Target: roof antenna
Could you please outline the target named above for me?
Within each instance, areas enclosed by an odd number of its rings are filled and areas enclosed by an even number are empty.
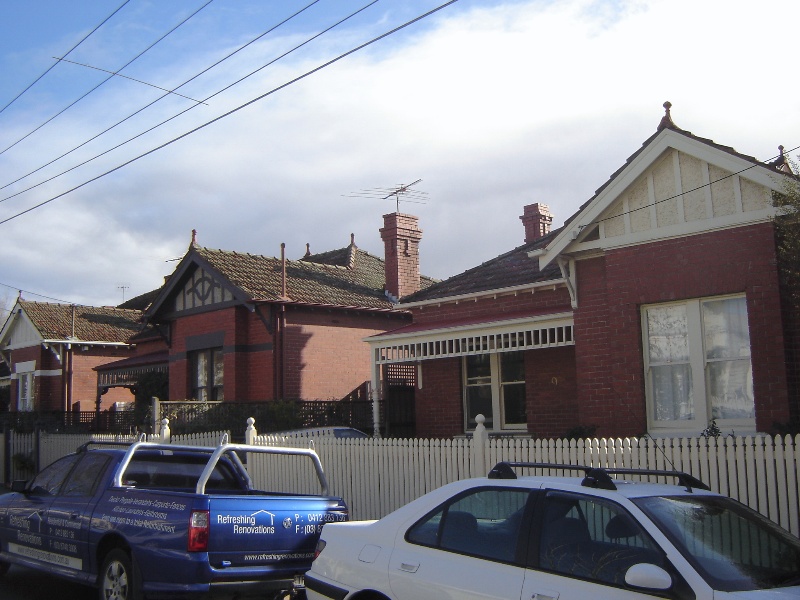
[[[400,201],[421,204],[425,204],[429,193],[411,188],[423,180],[419,179],[409,184],[399,184],[391,188],[375,188],[363,189],[353,194],[343,195],[343,197],[351,197],[374,198],[384,200],[394,198],[396,203],[396,212],[400,213],[399,206]]]

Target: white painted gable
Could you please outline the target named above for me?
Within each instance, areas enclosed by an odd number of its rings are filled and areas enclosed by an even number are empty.
[[[11,350],[39,345],[43,339],[40,333],[27,316],[17,305],[12,311],[12,315],[8,320],[0,336],[0,345],[3,349]]]
[[[782,191],[782,176],[762,164],[680,131],[663,129],[610,180],[581,210],[539,256],[541,269],[560,256],[576,257],[610,249],[767,221],[776,214],[771,199],[772,190]]]

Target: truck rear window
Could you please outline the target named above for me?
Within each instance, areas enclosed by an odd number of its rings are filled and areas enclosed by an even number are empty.
[[[134,455],[123,477],[124,484],[145,488],[161,488],[194,490],[208,460],[208,456],[202,455],[195,456],[170,454],[158,455],[141,453]],[[217,464],[206,485],[206,490],[234,490],[239,491],[244,489],[244,484],[236,475],[234,470],[226,460],[222,459]]]

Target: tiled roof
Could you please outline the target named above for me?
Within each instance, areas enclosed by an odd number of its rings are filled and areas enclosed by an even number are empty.
[[[141,328],[140,320],[142,313],[138,311],[107,307],[74,306],[74,326],[73,322],[73,305],[66,304],[44,303],[20,300],[19,305],[37,329],[44,339],[60,340],[73,339],[86,342],[125,342]]]
[[[354,247],[306,257],[301,260],[286,260],[287,297],[290,301],[314,304],[369,308],[389,309],[393,306],[384,293],[384,261]],[[192,251],[215,270],[255,301],[282,301],[282,263],[280,258],[195,247]],[[352,258],[352,268],[343,266],[346,260],[348,265]]]
[[[146,310],[161,290],[161,288],[156,289],[134,297],[118,305],[116,308],[142,311]]]
[[[542,282],[561,278],[561,272],[557,265],[550,265],[540,272],[538,260],[528,256],[528,252],[544,246],[557,235],[559,230],[555,230],[539,239],[521,246],[462,273],[454,276],[401,299],[401,304],[445,298]]]

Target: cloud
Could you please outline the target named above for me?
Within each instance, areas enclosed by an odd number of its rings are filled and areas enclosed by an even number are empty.
[[[88,304],[112,304],[121,301],[120,283],[128,283],[127,298],[158,286],[186,248],[194,228],[202,245],[277,256],[284,241],[290,257],[302,257],[307,241],[315,252],[346,246],[353,232],[360,247],[381,257],[381,215],[395,210],[394,201],[345,197],[365,188],[390,187],[422,178],[417,188],[430,194],[427,205],[401,204],[401,210],[419,215],[422,230],[421,261],[424,273],[444,279],[523,243],[524,232],[518,217],[526,203],[548,203],[559,226],[656,130],[665,100],[671,100],[677,125],[766,161],[773,157],[779,143],[796,147],[799,115],[779,40],[791,40],[800,8],[789,3],[781,8],[733,2],[571,0],[566,2],[456,3],[422,24],[337,63],[194,134],[23,217],[2,225],[8,267],[1,281],[42,294]],[[101,173],[286,82],[397,23],[390,10],[364,26],[333,34],[149,135],[17,201],[0,204],[0,219]],[[18,173],[133,111],[157,93],[129,82],[116,81],[52,129],[1,159],[4,173]],[[254,45],[252,51],[180,91],[198,99],[252,70],[302,38],[298,30]],[[159,63],[142,63],[142,79],[177,84],[209,63],[211,51],[198,41],[198,51],[181,53]],[[92,155],[189,105],[185,99],[169,98],[74,155],[66,164]],[[236,32],[226,30],[219,38],[229,46]],[[16,131],[37,120],[29,112]]]

